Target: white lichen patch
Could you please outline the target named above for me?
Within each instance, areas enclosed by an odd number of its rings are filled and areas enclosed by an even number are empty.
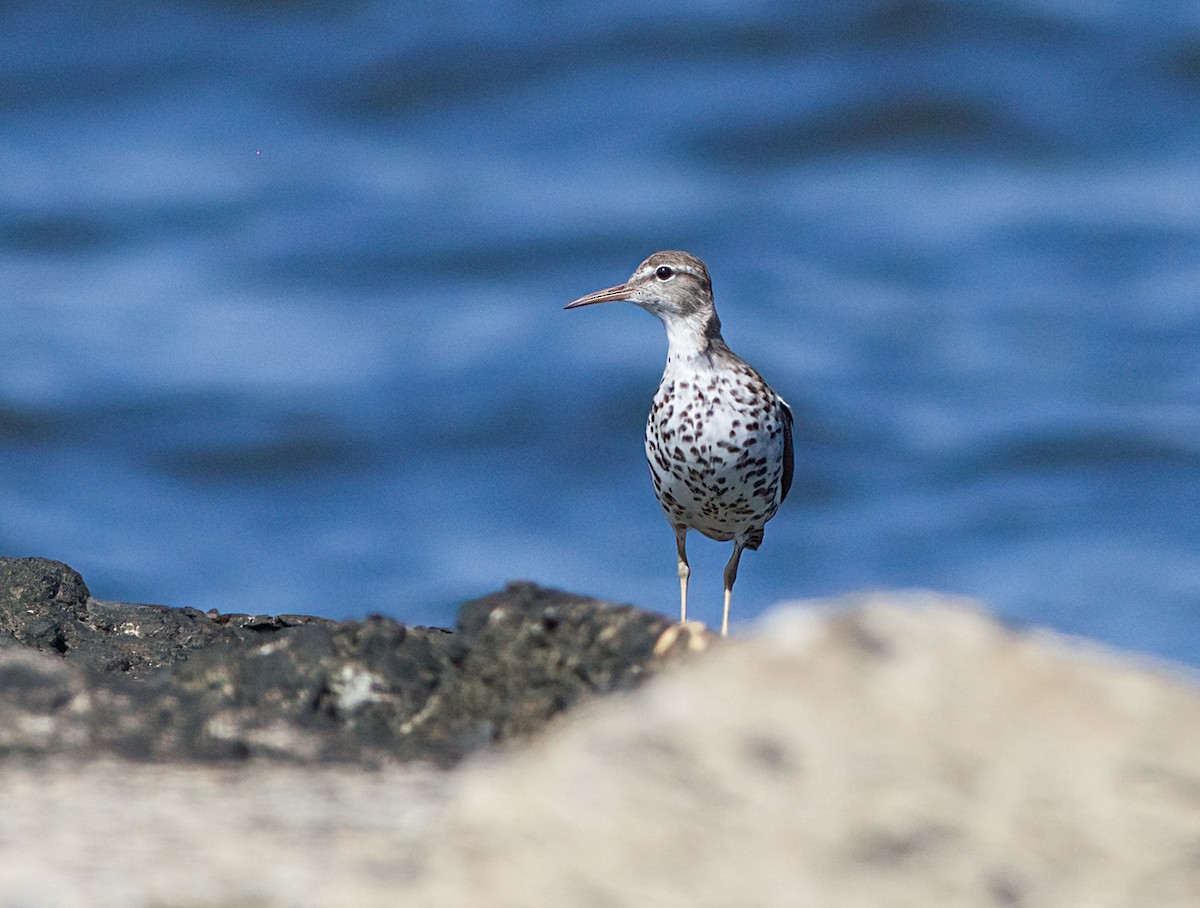
[[[371,703],[379,702],[384,699],[385,682],[379,676],[359,667],[351,665],[344,665],[338,675],[331,683],[331,688],[337,699],[338,711],[345,714],[351,714]]]

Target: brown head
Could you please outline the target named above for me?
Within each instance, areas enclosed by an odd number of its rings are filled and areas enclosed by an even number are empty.
[[[697,257],[682,251],[662,251],[654,254],[642,262],[626,282],[582,297],[568,304],[565,308],[571,309],[603,302],[628,301],[652,313],[665,322],[678,321],[690,321],[704,327],[716,318],[710,278],[704,263]]]

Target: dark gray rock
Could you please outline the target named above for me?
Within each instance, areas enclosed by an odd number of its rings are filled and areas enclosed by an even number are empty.
[[[348,761],[373,765],[414,759],[449,766],[479,747],[529,736],[584,697],[635,686],[657,665],[653,645],[669,622],[661,616],[521,583],[462,606],[457,633],[435,628],[411,628],[385,617],[342,623],[304,616],[265,617],[96,601],[77,572],[57,561],[0,558],[0,757],[65,754],[85,758],[108,755],[134,759],[225,760],[257,757],[296,762]]]
[[[549,719],[589,694],[626,690],[636,685],[652,665],[654,643],[670,622],[630,606],[609,606],[590,598],[549,590],[527,583],[513,583],[503,591],[466,603],[459,611],[459,629],[469,644],[443,707],[447,714],[493,725],[492,734],[499,739],[529,735],[544,726]]]
[[[99,601],[92,598],[80,574],[61,562],[37,558],[0,558],[0,641],[15,642],[42,652],[54,652],[85,667],[105,672],[123,672],[142,678],[155,670],[186,660],[193,651],[223,642],[260,643],[264,636],[285,628],[312,623],[327,623],[325,619],[303,616],[255,616],[236,614],[201,613],[197,609]]]

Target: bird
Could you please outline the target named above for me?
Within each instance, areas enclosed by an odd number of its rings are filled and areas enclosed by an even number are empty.
[[[690,572],[685,541],[690,529],[719,542],[733,542],[733,550],[724,572],[724,607],[720,634],[727,637],[731,599],[743,550],[757,550],[763,541],[765,524],[774,516],[791,488],[794,466],[792,409],[745,360],[734,354],[723,338],[708,271],[701,259],[684,251],[659,251],[644,260],[626,282],[580,297],[563,307],[568,310],[601,303],[627,301],[658,317],[665,327],[668,349],[664,371],[651,405],[645,432],[645,451],[656,494],[676,537],[680,600],[680,626],[687,627],[687,595]]]

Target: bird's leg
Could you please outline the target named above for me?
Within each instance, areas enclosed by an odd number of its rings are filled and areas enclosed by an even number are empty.
[[[675,528],[678,556],[678,574],[680,585],[681,604],[680,609],[680,624],[686,624],[686,609],[687,591],[690,569],[686,556],[685,545],[687,528]]]
[[[735,541],[732,555],[724,570],[724,607],[721,633],[722,637],[728,637],[728,622],[732,590],[736,580],[739,562],[743,547],[743,543]]]
[[[686,597],[690,570],[685,551],[686,527],[675,528],[678,554],[678,573],[680,581],[680,623],[668,626],[661,634],[653,647],[653,655],[660,658],[675,649],[681,640],[685,641],[684,648],[689,652],[702,651],[707,647],[708,633],[703,624],[696,622],[688,623],[686,616]]]

